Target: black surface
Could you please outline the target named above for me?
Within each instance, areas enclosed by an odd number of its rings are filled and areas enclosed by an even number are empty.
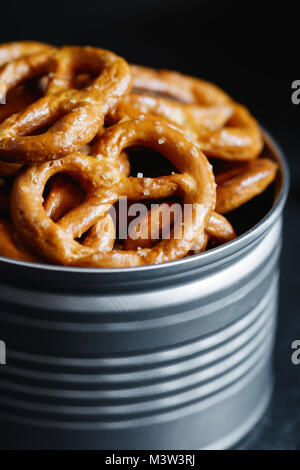
[[[300,78],[298,50],[300,14],[299,8],[278,8],[257,6],[256,2],[248,2],[236,9],[228,2],[221,2],[182,0],[128,1],[121,0],[112,2],[90,1],[77,3],[55,1],[50,4],[41,2],[6,2],[1,8],[0,42],[21,39],[37,39],[59,44],[72,43],[96,45],[116,51],[132,62],[157,67],[170,68],[211,80],[221,86],[237,100],[247,105],[264,126],[269,129],[282,146],[289,160],[291,169],[291,190],[285,214],[281,283],[281,297],[278,336],[275,355],[276,381],[274,397],[269,410],[262,421],[239,448],[262,449],[300,449],[300,366],[294,366],[291,362],[291,344],[294,339],[300,339],[299,307],[300,277],[299,269],[300,193],[300,139],[299,135],[300,105],[296,106],[291,103],[291,82]]]

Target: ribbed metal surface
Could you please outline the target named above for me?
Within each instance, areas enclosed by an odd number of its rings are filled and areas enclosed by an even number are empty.
[[[265,220],[252,231],[234,242],[199,257],[189,258],[165,266],[106,271],[40,267],[4,260],[0,264],[0,336],[7,344],[7,366],[0,366],[0,448],[155,449],[222,448],[232,445],[259,419],[269,399],[272,384],[271,357],[275,329],[278,287],[278,262],[281,240],[281,214],[287,186],[283,185],[277,204]],[[278,160],[279,154],[269,140],[270,149]]]

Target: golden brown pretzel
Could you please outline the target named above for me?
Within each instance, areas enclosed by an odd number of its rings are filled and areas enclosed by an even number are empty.
[[[79,205],[84,199],[85,195],[84,191],[77,181],[71,179],[64,174],[56,174],[51,180],[49,184],[49,191],[44,201],[43,206],[48,216],[55,222],[65,215],[69,211]]]
[[[210,242],[212,246],[218,246],[231,241],[236,238],[236,234],[232,226],[228,220],[224,217],[218,213],[214,211],[210,218],[204,234],[204,243],[202,247],[196,244],[192,247],[191,254],[196,254],[205,251],[208,242]]]
[[[153,246],[161,238],[163,233],[168,234],[170,228],[175,222],[177,205],[173,202],[168,201],[163,203],[154,205],[146,214],[130,225],[127,238],[124,244],[125,250],[135,250],[139,248],[148,248]],[[209,238],[213,240],[214,244],[219,245],[230,241],[236,237],[234,230],[230,223],[223,216],[213,211],[205,230],[207,237],[205,241],[207,242]],[[203,241],[201,238],[199,249],[196,245],[190,250],[195,251],[203,251]]]
[[[234,113],[227,122],[226,126],[222,129],[211,132],[201,136],[197,143],[206,155],[213,157],[221,158],[227,160],[252,160],[257,158],[263,149],[263,142],[260,129],[256,121],[245,107],[236,103],[234,105]]]
[[[251,115],[246,108],[232,101],[230,97],[214,85],[199,79],[180,74],[173,71],[148,69],[144,67],[132,66],[134,80],[133,87],[143,91],[161,93],[174,98],[184,103],[188,104],[210,106],[232,106],[233,112],[227,121],[225,126],[221,128],[205,132],[199,128],[196,140],[197,144],[204,153],[209,156],[229,160],[249,160],[257,158],[263,147],[263,142],[260,130],[256,121]],[[163,113],[168,115],[168,119],[176,125],[176,117],[172,118],[172,113],[168,112]],[[186,125],[192,120],[186,120]],[[152,113],[155,112],[152,105]]]
[[[12,89],[11,89],[6,98],[6,103],[1,105],[0,106],[0,122],[1,122],[13,114],[22,110],[28,106],[32,103],[39,97],[39,93],[37,89],[23,85],[20,85]],[[7,163],[0,160],[0,176],[15,176],[20,169],[22,165],[15,163]]]
[[[230,100],[229,96],[225,92],[215,85],[211,83],[198,78],[192,77],[176,72],[168,70],[162,70],[153,69],[136,65],[131,65],[133,76],[133,88],[139,90],[157,93],[172,97],[181,102],[191,104],[198,104],[206,106],[227,105]]]
[[[110,196],[109,190],[111,186],[119,181],[121,176],[117,169],[110,165],[100,162],[93,158],[75,152],[61,160],[56,160],[37,166],[32,166],[22,171],[16,178],[11,194],[11,214],[14,226],[20,237],[24,239],[29,247],[45,258],[58,264],[67,264],[78,257],[93,253],[95,249],[85,245],[85,239],[81,245],[77,240],[106,215],[110,207],[110,197],[118,197],[114,194]],[[78,180],[86,193],[84,201],[61,218],[58,222],[54,222],[46,213],[43,207],[43,194],[45,185],[51,176],[62,172]],[[103,199],[102,188],[103,193],[107,189],[108,204]]]
[[[50,182],[50,189],[45,199],[44,206],[48,216],[52,218],[52,220],[57,221],[71,209],[79,205],[82,201],[84,197],[84,191],[76,181],[70,179],[64,175],[55,175]],[[103,160],[110,163],[119,170],[120,173],[124,176],[129,176],[130,172],[130,161],[127,153],[123,151],[117,159],[110,159],[109,157],[105,157],[99,153],[98,147],[99,137],[91,148],[91,146],[85,146],[85,148],[81,148],[81,153],[95,157],[99,161]]]
[[[143,215],[136,220],[133,220],[129,225],[127,237],[124,243],[124,250],[136,250],[139,248],[149,248],[155,245],[162,237],[163,232],[165,231],[169,234],[177,218],[176,215],[177,203],[166,201],[166,202],[154,205]]]
[[[157,121],[154,126],[152,120],[145,120],[126,121],[108,129],[100,143],[103,153],[108,152],[111,157],[117,157],[124,148],[134,145],[148,146],[159,151],[171,161],[183,174],[173,174],[167,177],[153,178],[123,178],[119,185],[119,196],[123,195],[135,200],[142,199],[151,199],[169,197],[175,195],[181,195],[185,204],[190,204],[192,208],[190,216],[183,225],[181,235],[178,239],[174,238],[174,232],[171,232],[171,238],[160,241],[153,247],[135,251],[130,251],[115,250],[107,254],[97,253],[77,260],[74,264],[84,266],[118,267],[160,263],[180,258],[186,255],[195,242],[203,232],[214,206],[215,191],[213,175],[210,166],[203,154],[180,134],[165,123]]]
[[[33,41],[20,41],[16,42],[4,43],[0,45],[0,67],[8,63],[17,59],[31,55],[43,51],[54,49],[54,47],[50,45],[41,42]]]
[[[25,261],[41,262],[43,261],[26,248],[20,241],[11,225],[8,221],[1,219],[0,222],[0,256],[3,256]],[[115,231],[113,222],[109,215],[107,216],[90,229],[84,241],[84,245],[92,248],[96,250],[109,251],[113,248]],[[1,215],[9,213],[9,192],[0,191],[0,211]],[[62,209],[66,209],[66,202],[64,199],[61,204],[57,203],[56,211],[48,214],[50,218],[53,213],[57,216]],[[71,185],[68,188],[70,192]],[[63,175],[56,175],[63,177]],[[72,196],[74,197],[74,192]]]
[[[101,252],[105,253],[110,252],[113,248],[115,240],[115,226],[113,220],[109,214],[106,215],[94,225],[90,228],[83,242],[84,246],[92,248],[95,252]]]
[[[220,214],[214,211],[211,216],[209,220],[208,224],[206,228],[206,232],[208,235],[211,242],[215,245],[220,245],[228,242],[236,238],[236,234],[232,226],[228,220]]]
[[[55,51],[54,47],[40,42],[26,41],[17,42],[7,43],[0,45],[0,68],[7,64],[18,59],[24,58],[30,55],[48,51]],[[23,84],[9,90],[4,103],[0,107],[0,122],[2,121],[12,114],[17,112],[23,109],[37,99],[38,95],[38,89],[30,88]],[[6,89],[3,82],[0,82],[0,94],[6,94]]]
[[[106,113],[112,109],[131,86],[131,71],[125,60],[108,51],[89,47],[64,47],[57,51],[47,51],[31,55],[14,61],[4,66],[0,71],[0,78],[5,84],[5,93],[22,81],[47,73],[49,78],[45,91],[46,95],[38,100],[23,111],[13,115],[4,121],[0,126],[0,156],[2,160],[10,162],[27,163],[38,163],[60,158],[78,149],[83,145],[91,141],[103,123]],[[76,71],[83,70],[98,75],[87,88],[79,90],[72,87]],[[39,135],[31,135],[48,126],[48,130]]]
[[[14,231],[10,223],[6,220],[0,219],[0,241],[1,239],[0,248],[0,256],[11,258],[24,261],[39,262],[40,260],[23,246],[19,242],[14,235]]]
[[[49,193],[46,198],[43,205],[46,214],[55,222],[62,218],[66,213],[75,208],[83,202],[85,195],[85,193],[79,184],[75,181],[62,174],[59,174],[54,176],[53,180],[51,181]],[[90,228],[83,242],[83,246],[88,246],[98,251],[109,251],[113,248],[115,237],[115,229],[113,221],[109,214]]]
[[[59,264],[77,264],[89,266],[122,266],[158,263],[179,258],[186,254],[204,229],[215,203],[215,192],[214,179],[211,168],[205,156],[181,135],[163,122],[153,127],[153,121],[132,121],[120,124],[108,129],[99,144],[98,150],[105,158],[99,161],[94,158],[75,153],[63,159],[28,168],[17,177],[11,195],[12,217],[15,228],[31,247],[43,256]],[[161,241],[154,248],[141,251],[100,253],[88,246],[83,246],[74,240],[83,234],[105,215],[111,206],[122,196],[126,196],[130,199],[144,199],[170,197],[176,194],[182,196],[185,203],[190,204],[191,210],[186,222],[182,228],[182,238]],[[117,159],[122,150],[129,146],[138,144],[150,146],[164,154],[183,174],[176,174],[165,177],[155,178],[124,177],[113,165],[107,163],[107,159]],[[85,200],[55,223],[46,214],[42,205],[42,196],[46,182],[53,175],[63,172],[78,180],[87,193]]]
[[[14,113],[16,113],[28,106],[39,97],[39,93],[37,89],[22,84],[10,90],[5,97],[5,103],[0,105],[0,123]],[[14,60],[44,51],[54,50],[54,47],[40,42],[26,41],[19,42],[13,42],[0,45],[0,67]],[[0,176],[14,176],[20,169],[21,165],[7,163],[0,161]],[[5,94],[6,92],[3,87],[3,83],[1,82],[0,92]]]
[[[224,214],[238,207],[264,191],[271,182],[275,179],[278,165],[270,159],[260,158],[259,159],[252,161],[220,174],[216,176],[217,190],[217,197],[216,210],[221,213]]]
[[[31,86],[31,87],[21,84],[16,87],[11,89],[6,96],[5,103],[0,105],[0,123],[6,119],[13,114],[22,110],[29,105],[34,102],[38,98],[40,94],[38,89]]]
[[[113,123],[126,119],[126,117],[133,118],[137,118],[141,116],[150,114],[167,120],[179,126],[187,137],[197,143],[199,134],[222,128],[233,112],[233,107],[228,104],[227,105],[209,106],[211,107],[189,104],[182,104],[170,99],[132,92],[121,101],[109,116],[109,120]]]

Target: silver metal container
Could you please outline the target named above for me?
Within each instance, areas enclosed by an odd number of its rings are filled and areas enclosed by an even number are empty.
[[[174,449],[228,448],[243,437],[262,415],[268,403],[272,388],[272,351],[276,321],[282,213],[288,186],[288,174],[285,161],[274,142],[266,135],[266,152],[279,162],[280,169],[273,195],[274,205],[256,225],[232,242],[202,254],[167,264],[125,269],[80,269],[37,265],[0,258],[0,337],[7,345],[7,365],[0,367],[0,448],[7,449]]]

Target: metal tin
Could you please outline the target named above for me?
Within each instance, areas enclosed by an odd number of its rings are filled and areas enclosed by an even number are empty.
[[[282,154],[269,136],[265,135],[267,150],[280,165],[273,208],[256,225],[234,241],[205,253],[162,265],[119,269],[81,269],[39,265],[0,258],[0,337],[7,345],[7,365],[0,367],[0,447],[4,449],[186,449],[227,448],[234,445],[258,421],[268,404],[272,387],[272,351],[276,321],[278,285],[278,263],[281,241],[282,212],[288,189],[288,171]]]

